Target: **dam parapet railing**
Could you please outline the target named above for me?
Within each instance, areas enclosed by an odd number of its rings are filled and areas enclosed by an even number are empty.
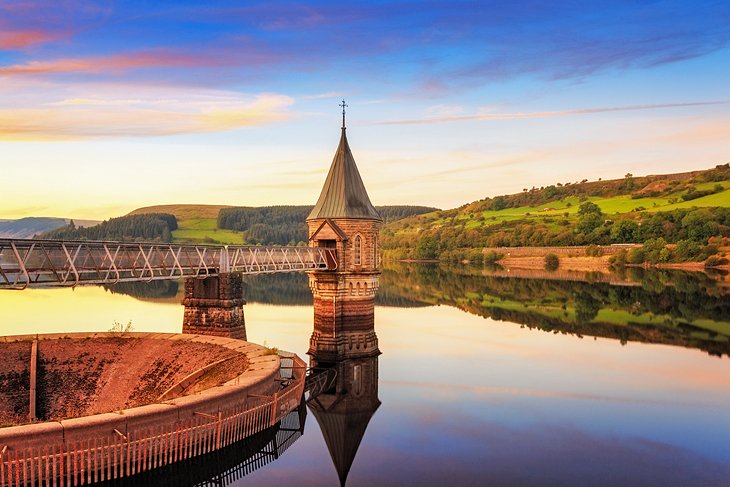
[[[250,368],[241,375],[221,385],[196,394],[167,401],[105,414],[0,429],[0,486],[74,486],[122,478],[215,451],[274,426],[284,417],[299,406],[304,390],[306,363],[294,354],[269,355],[263,347],[245,342],[217,337],[178,335],[185,338],[245,348],[249,354],[252,348],[261,354],[252,359]]]

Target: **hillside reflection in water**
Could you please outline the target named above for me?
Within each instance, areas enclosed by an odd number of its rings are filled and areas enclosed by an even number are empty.
[[[728,282],[686,273],[654,272],[628,276],[615,286],[589,274],[586,281],[510,278],[482,269],[449,269],[434,265],[387,265],[382,275],[375,323],[380,343],[378,399],[382,403],[368,423],[347,476],[347,485],[721,485],[730,477],[730,303]],[[0,293],[0,334],[59,331],[108,330],[113,320],[132,323],[138,331],[180,331],[182,316],[176,284],[116,287],[113,293],[97,288]],[[249,339],[305,355],[312,324],[311,298],[304,275],[250,277],[245,312]],[[338,475],[319,423],[310,417],[304,434],[279,459],[231,485],[278,485],[292,481],[300,485],[338,485]]]

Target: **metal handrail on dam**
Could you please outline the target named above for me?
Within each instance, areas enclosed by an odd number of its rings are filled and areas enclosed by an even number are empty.
[[[314,270],[333,270],[337,268],[336,250],[318,247],[274,246],[219,246],[97,241],[75,241],[20,239],[0,239],[0,289],[24,289],[28,287],[43,287],[74,286],[84,284],[114,284],[120,282],[163,280],[207,277],[229,272],[252,274],[290,272]]]
[[[246,394],[236,406],[209,412],[196,412],[192,416],[171,422],[162,421],[154,425],[121,431],[110,426],[105,435],[98,434],[104,419],[94,424],[87,437],[73,441],[66,441],[16,450],[0,443],[0,486],[31,485],[68,487],[127,477],[217,450],[274,426],[284,417],[299,406],[304,390],[306,365],[298,356],[282,357],[281,376],[286,379],[286,386],[270,396],[257,396]]]

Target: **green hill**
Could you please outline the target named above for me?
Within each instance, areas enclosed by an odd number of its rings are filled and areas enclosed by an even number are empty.
[[[382,242],[386,257],[426,259],[439,258],[464,258],[472,250],[487,247],[576,245],[626,243],[641,243],[650,239],[664,238],[669,244],[685,239],[704,244],[712,236],[730,237],[730,163],[707,170],[686,173],[635,177],[629,174],[619,180],[558,184],[540,188],[525,189],[520,193],[487,198],[453,209],[410,217],[385,225]]]

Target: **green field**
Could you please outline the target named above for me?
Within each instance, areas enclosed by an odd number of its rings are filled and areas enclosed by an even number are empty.
[[[178,221],[178,229],[172,232],[174,242],[183,243],[233,244],[240,245],[245,243],[243,233],[230,230],[218,229],[215,218],[193,218],[195,219],[181,220]]]
[[[490,210],[468,213],[462,210],[455,215],[455,221],[463,223],[466,229],[516,220],[525,220],[562,219],[566,218],[574,220],[581,203],[587,200],[597,204],[606,215],[623,214],[642,211],[652,212],[663,211],[669,211],[680,208],[703,207],[730,207],[730,180],[720,182],[724,187],[729,189],[689,201],[681,201],[681,196],[685,191],[676,192],[660,197],[652,197],[633,199],[629,194],[607,198],[600,198],[592,197],[582,200],[577,197],[568,197],[561,200],[557,200],[535,207],[526,207],[508,208],[496,211]],[[439,212],[423,215],[426,220],[425,225],[431,225],[436,226],[450,223],[451,217],[439,217]],[[396,233],[415,233],[420,229],[411,225],[401,229]],[[696,190],[703,190],[712,188],[717,182],[696,184]],[[674,203],[670,200],[680,200]]]

